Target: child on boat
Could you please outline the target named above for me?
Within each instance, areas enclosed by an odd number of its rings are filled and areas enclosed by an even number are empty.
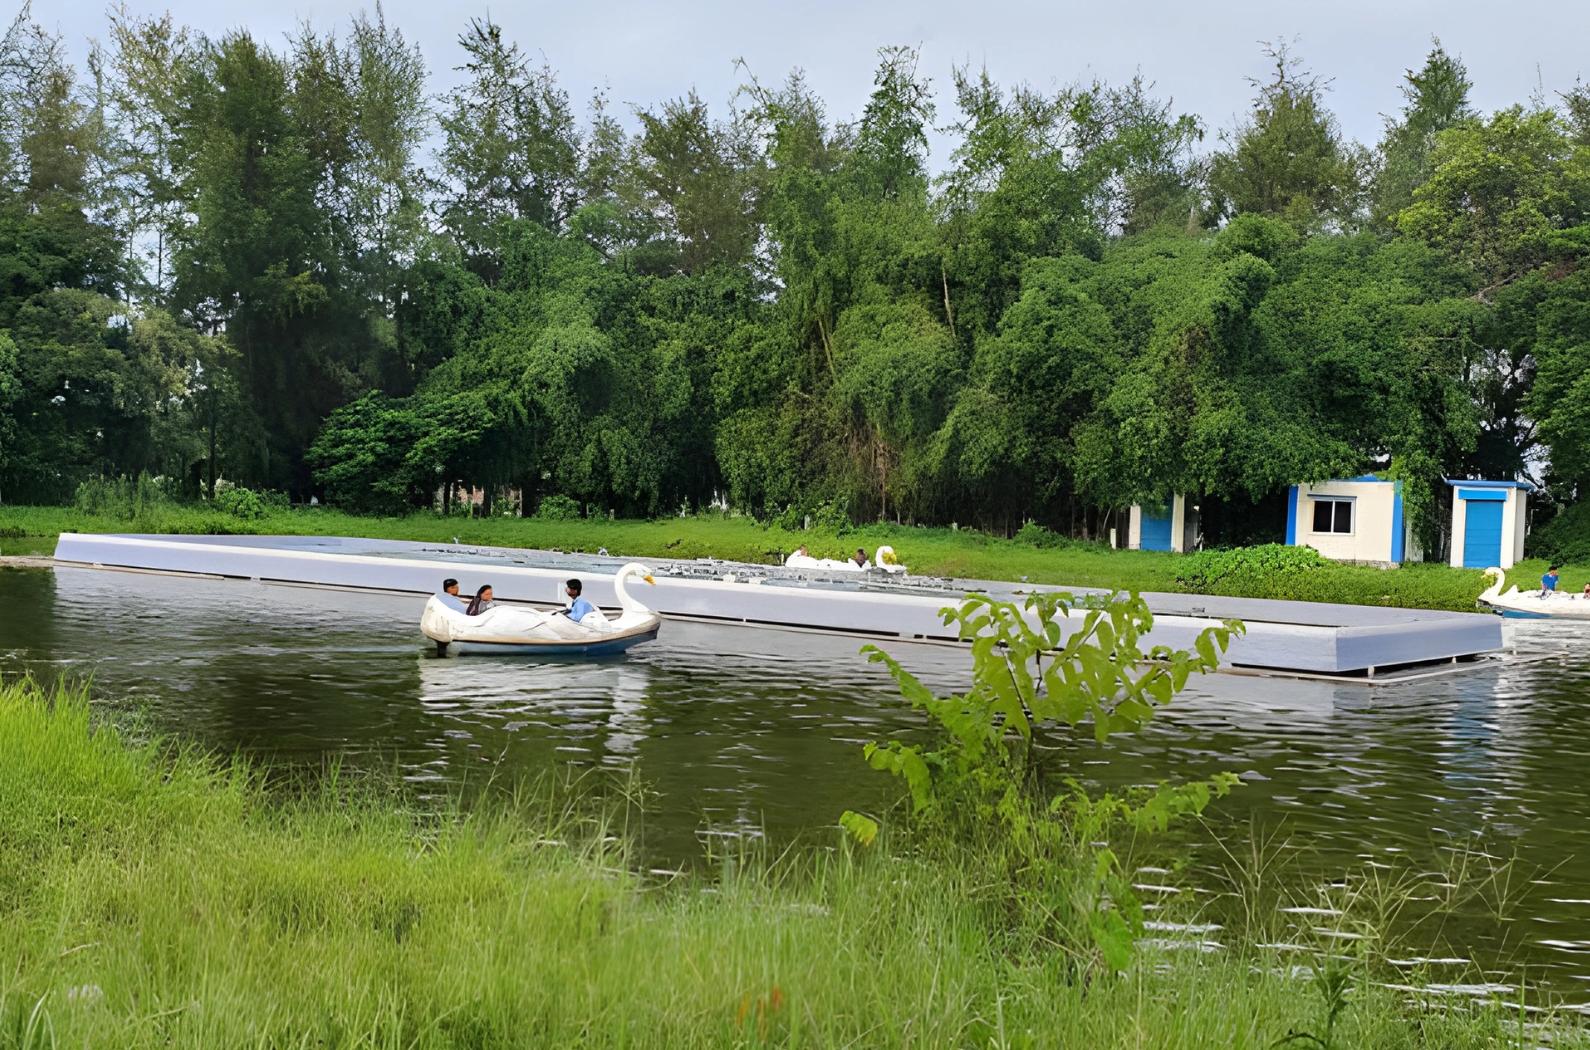
[[[566,613],[570,619],[576,623],[580,622],[586,615],[594,610],[594,606],[582,597],[583,586],[581,580],[576,578],[566,581],[566,594],[572,603]]]

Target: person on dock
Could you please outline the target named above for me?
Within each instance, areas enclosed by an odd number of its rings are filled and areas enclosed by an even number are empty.
[[[580,622],[586,615],[594,610],[594,606],[582,597],[583,586],[581,580],[576,578],[566,581],[565,592],[571,603],[570,607],[565,611],[569,618],[576,623]]]
[[[448,578],[443,581],[441,594],[437,596],[442,599],[444,605],[459,612],[467,612],[467,605],[459,594],[459,584],[456,579]]]
[[[494,597],[492,587],[488,584],[481,586],[465,611],[467,615],[473,616],[482,614],[494,606]]]
[[[1542,586],[1541,595],[1543,599],[1555,591],[1559,578],[1559,568],[1553,564],[1542,578]]]

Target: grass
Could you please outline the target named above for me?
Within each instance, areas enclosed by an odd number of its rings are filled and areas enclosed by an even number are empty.
[[[27,680],[0,688],[0,1049],[92,1047],[750,1047],[1274,1047],[1292,1031],[1322,1032],[1325,996],[1267,951],[1236,945],[1218,953],[1144,951],[1128,973],[1079,972],[1065,950],[1011,954],[998,947],[969,867],[924,861],[910,851],[805,848],[774,862],[726,863],[707,874],[670,879],[636,872],[601,820],[534,792],[465,810],[420,811],[402,790],[327,781],[292,794],[266,787],[256,773],[170,742],[140,742],[92,718],[82,691],[45,692]],[[1355,980],[1335,1030],[1337,1047],[1502,1047],[1522,1033],[1516,1013],[1485,1006],[1433,1007],[1367,980]],[[1566,1021],[1535,1040],[1570,1047],[1581,1031]]]
[[[244,520],[201,508],[164,504],[132,520],[84,514],[66,507],[0,507],[0,553],[8,555],[51,554],[59,532],[246,533],[355,536],[448,543],[454,536],[469,544],[593,551],[604,548],[615,554],[655,559],[715,558],[773,564],[805,542],[816,556],[844,557],[858,548],[890,543],[915,574],[1150,591],[1174,591],[1402,607],[1471,610],[1485,583],[1479,571],[1413,563],[1395,570],[1333,565],[1321,571],[1223,579],[1199,591],[1177,580],[1185,556],[1154,552],[1113,550],[1096,543],[1042,548],[973,531],[874,525],[844,535],[765,528],[750,518],[715,514],[653,520],[595,520],[549,521],[503,517],[475,519],[420,513],[401,518],[362,518],[323,508],[278,510],[258,520]],[[1509,579],[1529,587],[1547,568],[1544,560],[1520,562]],[[1562,587],[1577,590],[1590,582],[1590,566],[1569,566],[1562,574]]]

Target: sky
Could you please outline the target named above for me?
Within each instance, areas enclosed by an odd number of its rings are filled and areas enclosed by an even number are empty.
[[[385,17],[423,50],[437,91],[459,81],[457,35],[472,17],[490,15],[527,51],[544,55],[577,102],[604,87],[618,116],[694,90],[720,114],[744,76],[734,65],[740,57],[763,83],[774,83],[798,67],[839,120],[859,115],[869,93],[877,47],[896,43],[921,46],[921,71],[931,77],[939,99],[939,125],[954,119],[951,73],[956,66],[986,67],[997,82],[1051,88],[1080,80],[1126,81],[1139,72],[1182,111],[1202,116],[1213,140],[1249,107],[1253,93],[1249,78],[1266,78],[1272,70],[1259,41],[1286,41],[1314,73],[1332,82],[1328,100],[1347,135],[1369,144],[1380,138],[1384,115],[1399,110],[1401,76],[1422,63],[1434,37],[1466,63],[1475,86],[1471,101],[1485,112],[1542,95],[1550,102],[1590,70],[1590,2],[1482,4],[1472,0],[1337,0],[1333,3],[1131,0],[1075,2],[904,0],[809,0],[799,3],[711,0],[647,3],[630,0],[495,4],[425,0],[384,0]],[[213,36],[241,26],[276,44],[306,18],[319,30],[341,27],[359,10],[374,11],[374,0],[173,0],[168,4],[127,0],[131,12],[153,14],[169,9],[177,20]],[[34,18],[62,32],[82,56],[88,37],[105,37],[105,0],[37,0]],[[936,134],[934,167],[945,164],[949,139]],[[0,0],[9,21],[17,0]]]

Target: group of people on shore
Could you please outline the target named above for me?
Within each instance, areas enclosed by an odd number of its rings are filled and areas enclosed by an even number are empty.
[[[481,615],[495,605],[493,588],[488,584],[483,584],[472,598],[466,603],[459,593],[459,584],[456,579],[448,578],[443,581],[441,597],[448,606],[469,616]],[[582,580],[572,577],[565,583],[565,593],[571,602],[570,607],[560,611],[577,623],[595,607],[581,596],[583,589]]]

